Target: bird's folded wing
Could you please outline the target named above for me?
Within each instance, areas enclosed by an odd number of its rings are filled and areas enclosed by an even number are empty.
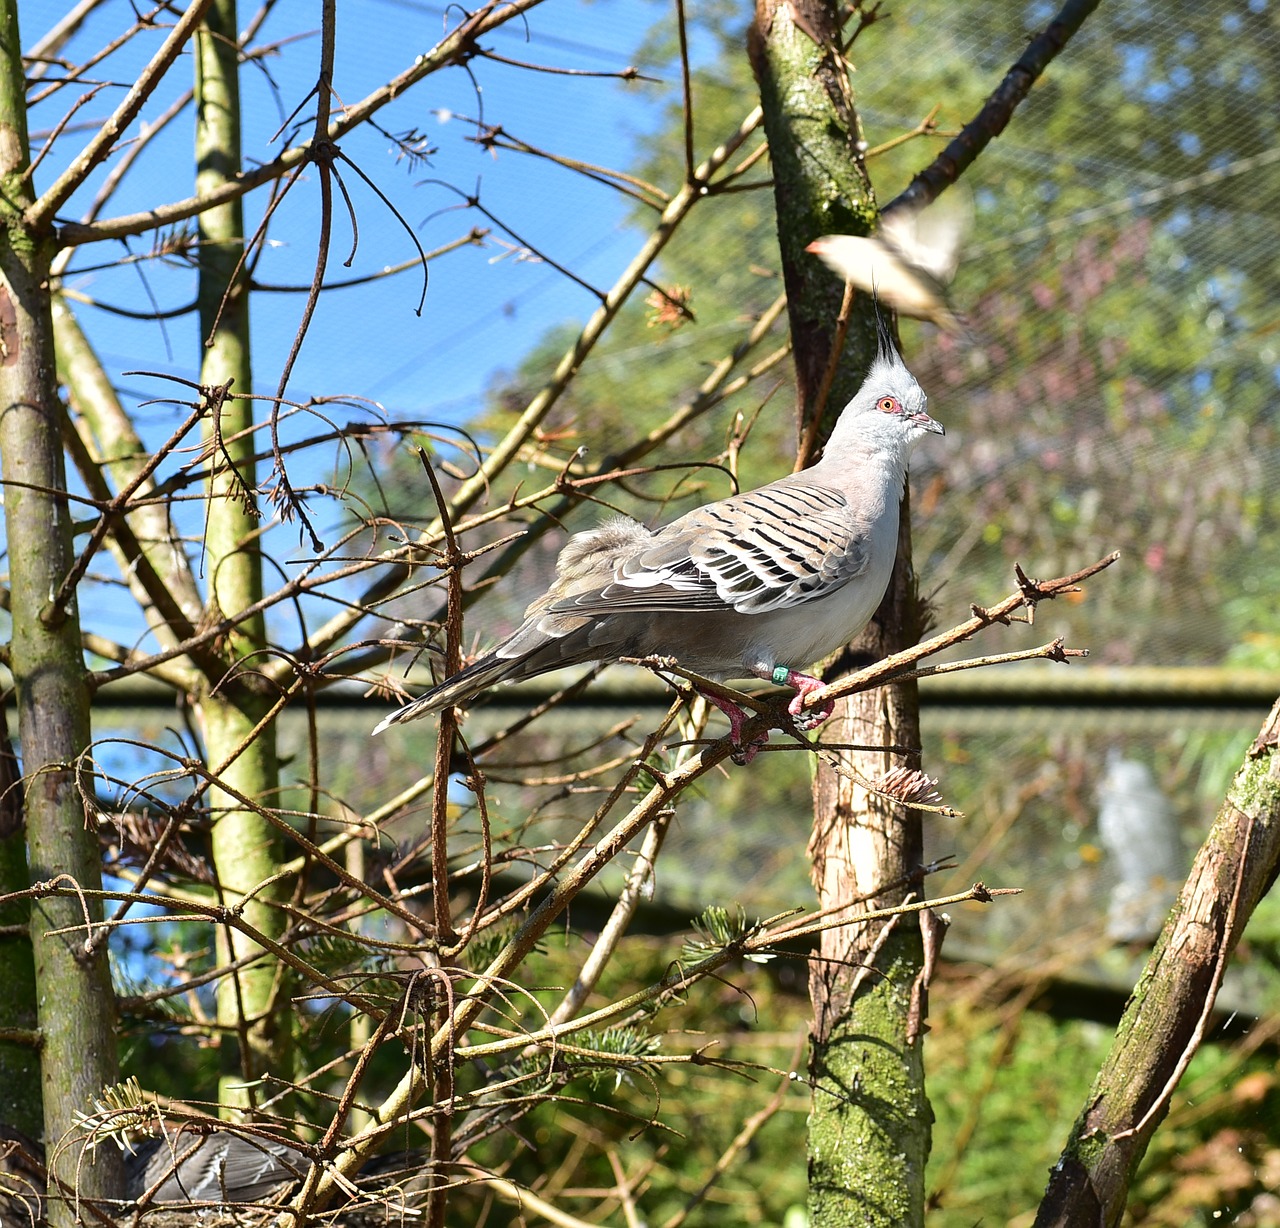
[[[868,562],[867,532],[840,491],[800,480],[790,479],[697,509],[663,529],[622,561],[598,587],[551,603],[550,612],[590,614],[733,610],[752,614],[790,607],[830,594],[864,571]]]

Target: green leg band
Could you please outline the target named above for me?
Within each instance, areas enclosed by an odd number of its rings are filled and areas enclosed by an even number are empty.
[[[776,665],[772,671],[771,680],[774,684],[781,685],[787,685],[789,676],[792,671],[784,665]]]

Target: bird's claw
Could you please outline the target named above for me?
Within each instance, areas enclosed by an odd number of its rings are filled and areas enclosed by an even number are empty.
[[[797,729],[807,732],[819,726],[831,716],[834,710],[834,700],[827,699],[808,708],[803,705],[806,697],[816,691],[822,690],[825,684],[817,678],[791,671],[787,677],[787,684],[796,688],[796,693],[789,702],[787,709]]]
[[[788,707],[788,711],[791,716],[796,729],[802,732],[808,732],[820,726],[832,715],[834,708],[834,703],[830,701],[808,709],[802,709],[793,701]],[[796,698],[802,699],[803,695]]]
[[[743,738],[743,729],[749,719],[749,714],[731,700],[710,691],[701,691],[705,698],[728,717],[730,724],[730,740],[733,747],[730,757],[735,764],[743,766],[751,762],[760,749],[768,743],[768,732],[763,733],[746,743]]]

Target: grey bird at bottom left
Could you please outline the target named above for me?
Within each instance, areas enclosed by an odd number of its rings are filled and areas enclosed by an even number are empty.
[[[127,1195],[133,1200],[148,1199],[156,1204],[247,1203],[257,1202],[304,1177],[309,1163],[299,1149],[282,1140],[216,1129],[208,1133],[177,1128],[140,1144],[125,1160]]]
[[[141,1140],[124,1157],[125,1183],[124,1196],[130,1203],[151,1206],[224,1206],[268,1201],[304,1177],[309,1161],[300,1149],[287,1141],[210,1126],[165,1126],[159,1136]],[[38,1225],[44,1221],[47,1174],[43,1146],[16,1131],[0,1125],[0,1228],[18,1228],[22,1225]]]

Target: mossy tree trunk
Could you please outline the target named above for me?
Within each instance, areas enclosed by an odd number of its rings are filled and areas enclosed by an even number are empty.
[[[873,927],[855,925],[825,932],[809,979],[815,1015],[810,1065],[814,1094],[809,1130],[811,1224],[816,1228],[849,1224],[899,1227],[924,1223],[924,1170],[930,1146],[932,1115],[925,1091],[922,1050],[923,952],[920,923],[911,916]],[[815,822],[810,844],[814,880],[822,909],[853,899],[866,899],[868,909],[902,904],[923,860],[920,815],[888,800],[820,764],[813,786]],[[879,688],[853,697],[827,725],[830,740],[864,746],[919,746],[919,705],[914,682]],[[919,638],[919,608],[911,567],[908,509],[904,501],[898,560],[889,590],[874,619],[847,654],[852,666],[900,650]],[[842,752],[861,780],[873,781],[905,759],[884,751]],[[916,755],[905,766],[919,767]]]
[[[101,889],[99,846],[81,796],[81,756],[90,742],[89,693],[75,594],[59,591],[74,559],[56,384],[49,282],[52,236],[29,226],[23,214],[32,201],[17,1],[0,0],[0,430],[12,623],[11,666],[15,680],[29,868],[33,880],[73,882],[89,892]],[[75,1112],[90,1110],[94,1096],[117,1078],[113,999],[104,930],[86,931],[84,919],[102,920],[98,900],[59,895],[40,899],[31,909],[31,937],[38,993],[44,1133],[58,1180],[77,1185],[82,1197],[113,1196],[118,1193],[119,1163],[109,1148],[77,1170],[76,1149],[55,1147],[75,1127]],[[75,1209],[55,1199],[48,1208],[52,1224],[71,1223]]]
[[[774,177],[778,231],[797,379],[799,435],[816,411],[824,417],[820,438],[824,440],[840,409],[855,393],[876,349],[875,317],[869,302],[856,302],[847,345],[823,404],[818,403],[830,358],[843,296],[842,285],[820,261],[804,250],[813,239],[828,233],[868,234],[875,220],[875,201],[860,152],[859,126],[842,57],[835,52],[840,40],[837,6],[827,0],[807,0],[799,4],[758,0],[755,20],[749,32],[749,50],[759,88]]]
[[[204,429],[211,470],[206,536],[211,617],[232,616],[262,598],[262,558],[254,536],[261,525],[257,506],[249,327],[248,275],[242,261],[245,243],[240,199],[200,214],[199,315],[204,354],[200,379],[206,389],[230,389],[234,395],[216,395]],[[274,725],[258,728],[271,706],[272,694],[261,686],[252,658],[266,647],[265,621],[260,615],[241,621],[225,644],[227,675],[199,699],[209,766],[229,789],[211,789],[213,856],[224,903],[242,909],[248,925],[273,938],[284,932],[279,889],[254,890],[274,874],[281,860],[281,842],[270,822],[240,802],[236,795],[269,807],[277,805],[278,769]],[[217,999],[218,1022],[238,1036],[238,1046],[224,1041],[220,1102],[231,1111],[258,1100],[254,1085],[267,1074],[288,1075],[287,989],[279,963],[265,959],[239,969],[220,982]],[[197,192],[204,195],[236,176],[241,166],[236,9],[234,0],[215,0],[196,39]],[[225,965],[254,955],[259,948],[245,934],[225,929],[219,932],[218,962]]]
[[[809,1128],[810,1223],[816,1228],[853,1224],[901,1227],[923,1222],[924,1168],[929,1148],[931,1115],[924,1088],[918,1020],[913,1014],[913,992],[923,961],[919,926],[905,921],[888,928],[852,926],[826,931],[810,973],[814,1015],[810,1069],[813,1091]],[[863,145],[844,61],[836,5],[820,0],[781,4],[758,0],[751,50],[761,95],[774,175],[778,225],[798,376],[800,434],[820,414],[819,440],[860,382],[875,353],[874,306],[863,297],[853,302],[846,348],[834,366],[825,403],[821,400],[842,300],[842,286],[803,248],[825,232],[868,233],[876,207],[861,155]],[[918,815],[879,798],[822,765],[814,781],[813,878],[824,910],[859,897],[875,908],[901,902],[906,890],[900,885],[917,871],[923,855]],[[914,683],[878,689],[841,704],[826,730],[836,743],[919,746],[918,705]],[[837,668],[876,658],[916,642],[920,621],[911,568],[909,517],[904,504],[897,565],[888,593],[874,620]],[[879,751],[853,754],[852,767],[870,781],[902,761]]]

